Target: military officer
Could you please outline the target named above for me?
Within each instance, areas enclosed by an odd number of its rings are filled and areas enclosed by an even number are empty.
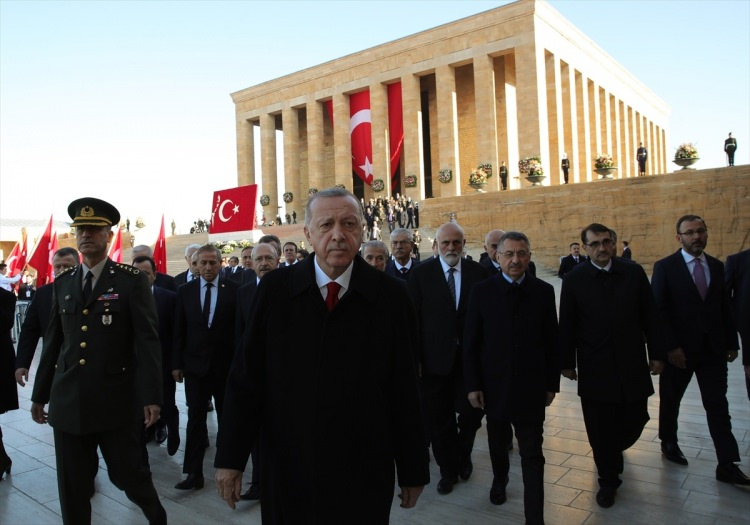
[[[67,209],[76,231],[77,248],[83,257],[83,263],[55,278],[51,314],[32,396],[32,418],[39,424],[49,423],[53,427],[61,511],[64,524],[89,524],[91,520],[90,496],[95,472],[88,460],[98,447],[107,465],[110,480],[141,508],[151,524],[165,524],[167,518],[153,484],[150,471],[140,460],[139,436],[145,424],[148,428],[158,420],[162,401],[161,376],[161,358],[156,307],[146,276],[133,266],[115,263],[107,257],[107,246],[114,236],[111,227],[119,223],[120,215],[115,207],[102,200],[87,197],[73,201]]]

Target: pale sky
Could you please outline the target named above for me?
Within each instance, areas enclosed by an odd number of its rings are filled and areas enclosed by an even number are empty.
[[[237,186],[234,111],[230,93],[306,68],[502,5],[503,1],[164,1],[63,1],[0,0],[0,218],[67,219],[67,203],[85,194],[110,200],[132,222],[139,215],[153,224],[165,213],[167,224],[174,217],[183,233],[195,218],[209,216],[213,191]],[[671,107],[667,153],[669,159],[680,142],[695,142],[702,158],[697,168],[724,166],[723,142],[730,130],[738,141],[736,164],[750,163],[750,0],[709,1],[609,0],[551,0],[550,4]]]

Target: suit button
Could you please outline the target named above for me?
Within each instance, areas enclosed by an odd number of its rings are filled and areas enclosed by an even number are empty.
[[[123,366],[122,371],[125,372],[126,370],[125,366],[124,368]]]
[[[85,309],[82,311],[83,315],[87,315],[89,312],[89,310],[87,309]]]
[[[88,328],[86,325],[83,325],[81,328],[82,331],[85,332],[89,329]]]
[[[85,342],[81,342],[80,345],[80,347],[85,349],[87,347],[87,343]]]
[[[80,365],[84,365],[86,364],[86,360],[84,359],[80,359],[79,362]]]

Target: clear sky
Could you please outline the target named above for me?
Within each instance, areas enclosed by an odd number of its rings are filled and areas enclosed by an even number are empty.
[[[66,1],[0,0],[0,218],[66,218],[67,203],[86,194],[110,200],[133,222],[137,215],[155,223],[165,212],[167,224],[174,217],[182,231],[197,217],[209,217],[212,191],[236,186],[234,107],[229,94],[259,83],[502,5],[502,1],[151,1]],[[680,142],[695,142],[701,155],[700,167],[724,166],[723,142],[730,130],[738,140],[737,164],[750,163],[750,0],[707,1],[673,0],[551,0],[550,4],[671,107],[667,152],[670,157]]]

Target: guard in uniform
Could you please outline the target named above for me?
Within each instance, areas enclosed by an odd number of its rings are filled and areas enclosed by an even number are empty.
[[[161,376],[161,358],[156,307],[146,276],[132,266],[115,263],[107,257],[107,246],[114,236],[111,228],[119,224],[120,214],[112,204],[94,198],[81,198],[71,203],[68,209],[76,234],[77,246],[84,263],[59,275],[54,281],[53,306],[32,396],[32,419],[41,424],[48,422],[54,430],[58,485],[63,522],[70,525],[91,524],[90,496],[96,470],[89,460],[98,447],[107,466],[110,480],[141,508],[151,524],[166,524],[167,517],[152,482],[150,470],[142,464],[139,441],[144,425],[151,426],[158,420],[162,401]]]

